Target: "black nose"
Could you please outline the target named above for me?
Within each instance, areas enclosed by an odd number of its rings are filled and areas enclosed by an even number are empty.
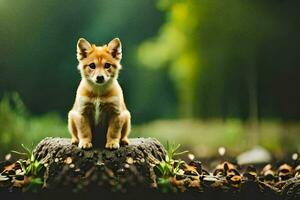
[[[97,79],[97,83],[103,83],[104,81],[104,76],[100,75],[102,76],[97,76],[96,81]]]

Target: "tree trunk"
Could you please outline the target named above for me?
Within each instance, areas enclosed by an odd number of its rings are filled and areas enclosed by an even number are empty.
[[[70,139],[62,138],[46,138],[37,145],[34,151],[36,158],[45,166],[44,179],[44,186],[48,189],[70,189],[71,191],[102,190],[108,190],[125,191],[130,188],[135,188],[139,187],[146,188],[156,187],[156,177],[153,168],[157,162],[161,161],[165,156],[165,149],[156,139],[148,138],[138,138],[129,140],[129,145],[121,147],[117,150],[96,149],[86,150],[82,150],[75,145],[71,144]]]

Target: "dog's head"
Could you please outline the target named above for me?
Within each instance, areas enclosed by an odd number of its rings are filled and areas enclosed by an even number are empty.
[[[86,79],[89,83],[100,86],[104,85],[114,79],[117,79],[119,70],[122,68],[120,63],[122,56],[121,42],[117,37],[111,41],[106,45],[102,46],[98,46],[91,44],[86,40],[80,37],[77,44],[77,58],[79,62],[78,68],[81,72],[82,78]]]

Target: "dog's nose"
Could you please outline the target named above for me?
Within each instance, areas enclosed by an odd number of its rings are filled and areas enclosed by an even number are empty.
[[[96,81],[97,79],[97,83],[103,83],[104,81],[104,76],[100,75],[102,76],[97,76]]]

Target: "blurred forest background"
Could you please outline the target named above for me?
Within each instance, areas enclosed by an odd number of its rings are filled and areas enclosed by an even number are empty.
[[[1,47],[0,64],[0,157],[14,149],[19,149],[21,142],[27,145],[34,144],[46,136],[57,136],[68,137],[66,122],[68,112],[72,105],[80,78],[77,68],[76,51],[76,43],[79,37],[83,37],[95,44],[102,45],[117,37],[121,39],[123,47],[123,68],[119,80],[124,92],[128,107],[132,114],[133,130],[131,136],[156,137],[162,140],[183,144],[200,156],[216,155],[218,147],[223,146],[233,155],[260,144],[277,155],[300,150],[300,75],[300,2],[296,0],[253,0],[249,1],[235,0],[115,0],[64,1],[56,0],[47,1],[29,0],[0,0],[0,43]]]

